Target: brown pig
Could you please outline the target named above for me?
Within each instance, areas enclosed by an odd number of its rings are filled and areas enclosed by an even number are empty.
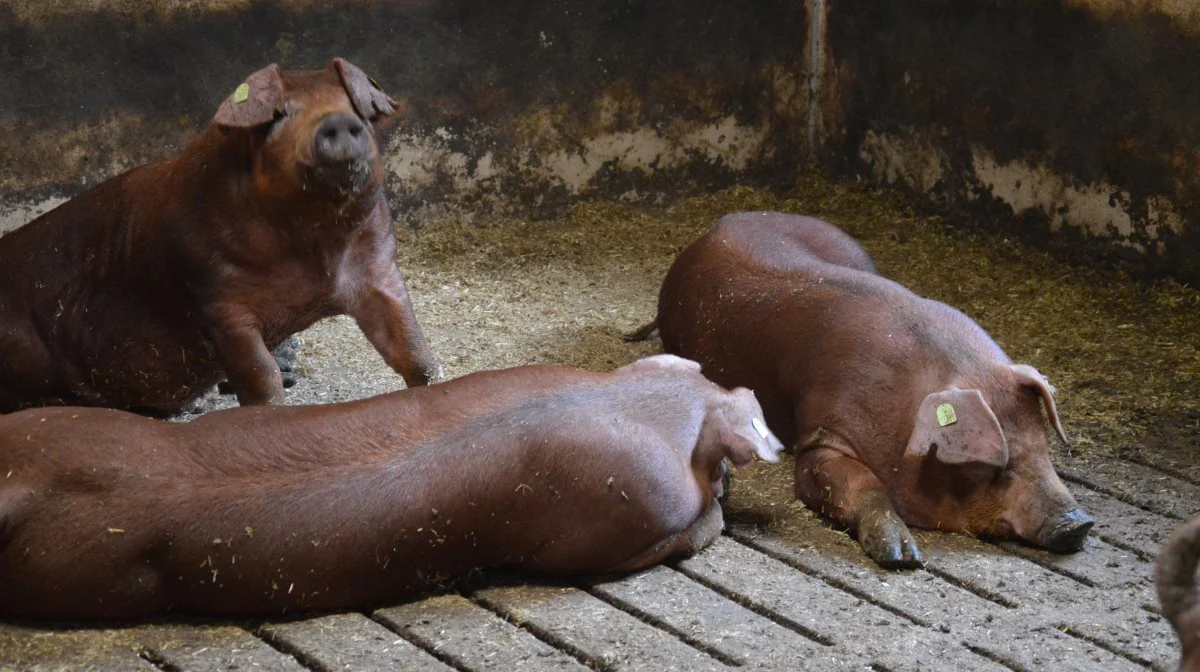
[[[1156,585],[1163,613],[1172,624],[1180,639],[1182,647],[1182,658],[1178,669],[1182,672],[1200,672],[1200,590],[1197,586],[1197,567],[1200,562],[1200,516],[1196,516],[1182,526],[1164,543],[1157,560]]]
[[[1057,552],[1079,551],[1092,524],[1060,481],[1050,461],[1042,407],[1065,442],[1050,385],[1033,367],[1013,364],[987,334],[969,318],[945,304],[923,298],[877,274],[869,256],[852,238],[830,224],[810,218],[778,213],[729,214],[678,256],[661,289],[657,320],[665,350],[700,362],[709,378],[723,385],[753,388],[775,433],[796,451],[795,493],[805,504],[853,530],[869,556],[884,567],[920,564],[921,554],[907,525],[1021,539]]]
[[[695,553],[721,532],[721,508],[716,502],[726,458],[740,468],[759,458],[775,462],[783,446],[767,429],[751,391],[725,390],[703,378],[696,363],[661,354],[604,374],[557,366],[532,366],[470,375],[444,383],[335,405],[243,407],[214,412],[188,424],[169,423],[110,409],[44,408],[0,416],[0,485],[0,617],[89,619],[130,618],[158,612],[240,615],[356,608],[398,598],[482,568],[507,566],[545,574],[591,574],[637,570],[669,557]]]
[[[387,363],[412,387],[437,378],[437,367],[414,316],[402,277],[395,265],[395,242],[375,128],[395,113],[397,103],[377,88],[360,69],[339,57],[321,71],[284,71],[274,64],[252,74],[221,105],[209,127],[173,159],[137,168],[98,185],[0,239],[0,412],[44,404],[99,405],[163,413],[177,412],[226,376],[243,405],[276,401],[282,393],[280,369],[270,350],[325,315],[350,314]]]

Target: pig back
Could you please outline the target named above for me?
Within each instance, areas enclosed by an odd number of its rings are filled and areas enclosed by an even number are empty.
[[[869,254],[850,236],[833,224],[811,217],[771,211],[733,213],[723,216],[714,227],[711,234],[724,245],[738,248],[741,254],[752,256],[758,266],[784,272],[801,270],[817,261],[875,274],[877,270]]]
[[[699,361],[705,376],[724,387],[745,386],[754,391],[768,422],[786,446],[795,439],[795,402],[809,382],[821,376],[820,368],[832,357],[842,357],[865,346],[861,339],[836,337],[838,333],[868,332],[871,313],[887,309],[887,300],[873,285],[886,281],[871,273],[823,261],[812,253],[813,246],[825,246],[824,254],[874,269],[865,253],[845,234],[823,222],[801,217],[801,222],[749,213],[728,216],[680,254],[666,276],[659,298],[658,323],[665,351]],[[806,243],[805,230],[818,238],[818,243]]]

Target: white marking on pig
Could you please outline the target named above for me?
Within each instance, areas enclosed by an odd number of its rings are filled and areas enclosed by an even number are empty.
[[[757,432],[761,438],[766,439],[769,434],[768,428],[762,420],[756,417],[751,418],[751,423],[753,427]]]

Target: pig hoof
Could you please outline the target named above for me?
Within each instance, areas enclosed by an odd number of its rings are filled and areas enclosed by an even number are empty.
[[[278,345],[272,352],[274,358],[281,372],[282,384],[285,389],[293,387],[299,382],[300,376],[295,366],[296,355],[301,342],[297,337],[291,337]]]
[[[431,364],[424,365],[419,367],[413,380],[410,382],[406,376],[405,380],[408,387],[434,384],[445,381],[445,376],[443,368],[440,362],[435,362]]]
[[[923,565],[923,557],[911,533],[903,523],[889,517],[867,523],[865,531],[860,525],[859,538],[866,554],[881,567],[889,569],[914,568]]]
[[[281,372],[287,373],[295,371],[295,358],[300,345],[300,339],[293,337],[282,342],[274,349],[272,353]]]

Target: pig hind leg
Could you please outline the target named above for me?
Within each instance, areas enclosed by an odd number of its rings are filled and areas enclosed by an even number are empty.
[[[795,494],[805,505],[845,526],[854,532],[867,555],[883,568],[917,567],[924,560],[909,529],[892,507],[883,483],[862,463],[832,449],[820,447],[804,451],[795,460]]]
[[[616,566],[608,571],[615,572],[627,572],[639,570],[656,564],[670,558],[680,557],[684,558],[693,556],[714,541],[724,528],[723,515],[720,504],[714,500],[711,504],[689,527],[662,540],[632,559]]]

